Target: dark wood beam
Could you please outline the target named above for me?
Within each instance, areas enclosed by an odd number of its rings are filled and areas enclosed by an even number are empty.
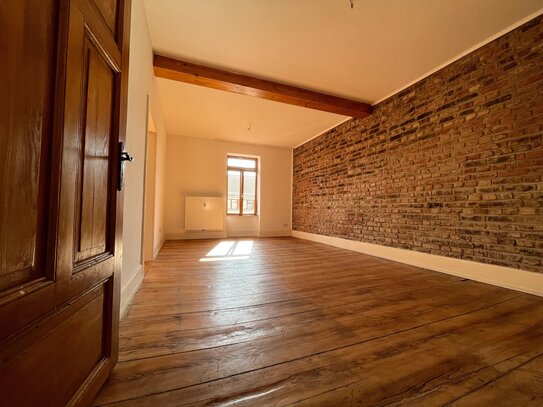
[[[232,72],[200,65],[159,55],[154,55],[154,71],[156,76],[163,78],[236,93],[289,104],[338,114],[358,118],[364,118],[371,114],[373,108],[369,104],[300,88]]]

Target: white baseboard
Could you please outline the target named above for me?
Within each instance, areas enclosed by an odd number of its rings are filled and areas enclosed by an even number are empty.
[[[263,231],[251,230],[221,231],[184,232],[173,232],[165,233],[165,240],[179,240],[202,239],[222,239],[244,237],[284,237],[292,235],[292,231],[289,229],[285,230],[279,230]],[[155,252],[155,258],[158,253],[159,252]]]
[[[126,285],[121,289],[120,314],[120,318],[122,319],[126,313],[131,302],[134,296],[138,290],[143,280],[144,276],[144,271],[142,265],[139,265]]]
[[[473,280],[523,292],[536,295],[543,296],[543,274],[534,272],[494,265],[436,255],[410,250],[402,249],[316,234],[292,230],[293,237],[321,243],[336,247],[416,266]]]
[[[198,239],[222,239],[227,238],[226,231],[203,231],[201,232],[175,232],[165,233],[165,240],[177,240]]]
[[[259,237],[288,237],[292,235],[291,232],[293,232],[289,229],[287,230],[281,230],[261,231],[260,230]]]
[[[239,230],[229,231],[227,232],[227,236],[228,238],[247,237],[258,237],[259,232],[258,231],[258,230],[253,229],[251,230]]]

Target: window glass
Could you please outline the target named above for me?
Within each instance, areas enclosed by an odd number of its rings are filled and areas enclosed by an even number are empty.
[[[227,214],[239,214],[240,209],[241,187],[241,172],[237,170],[228,170],[228,186],[227,209]]]
[[[258,162],[256,158],[248,158],[233,156],[228,156],[227,161],[228,165],[227,170],[227,214],[232,215],[257,215],[257,170]]]
[[[254,215],[256,212],[256,206],[255,202],[256,194],[256,172],[252,171],[243,171],[243,206],[242,210],[244,215]]]
[[[235,167],[251,169],[255,169],[256,167],[256,160],[254,159],[246,159],[235,157],[228,157],[228,167]]]

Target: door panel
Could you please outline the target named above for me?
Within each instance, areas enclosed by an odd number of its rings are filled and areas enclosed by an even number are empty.
[[[0,406],[34,406],[89,405],[117,360],[121,254],[122,250],[122,192],[118,192],[119,142],[125,140],[130,0],[2,0],[0,4],[0,86],[0,291]]]
[[[29,322],[50,311],[54,306],[53,272],[46,264],[49,176],[50,143],[52,136],[52,119],[54,102],[58,4],[53,0],[34,2],[30,0],[0,2],[0,90],[0,211],[0,341],[23,327]]]
[[[66,72],[67,77],[62,157],[62,167],[71,169],[62,173],[61,180],[59,214],[63,222],[58,237],[64,244],[57,247],[57,281],[56,302],[60,304],[111,275],[114,267],[114,241],[116,210],[115,174],[117,156],[118,126],[117,89],[120,85],[120,73],[114,61],[116,56],[108,54],[95,33],[99,18],[94,8],[80,7],[81,1],[73,1],[70,10],[70,18]]]
[[[23,350],[19,356],[10,360],[2,368],[9,370],[12,374],[0,376],[0,389],[16,389],[22,385],[16,381],[23,379],[31,386],[31,391],[18,392],[10,391],[2,394],[2,405],[9,406],[64,406],[72,396],[73,391],[83,382],[102,358],[104,354],[103,349],[102,338],[104,327],[104,304],[103,287],[101,286],[91,292],[85,299],[86,304],[79,310],[62,321],[55,329],[48,332],[41,338]],[[48,371],[53,373],[48,376],[48,380],[44,380],[43,373]],[[73,344],[77,346],[58,346],[59,343]]]
[[[31,284],[22,285],[20,291],[8,291],[3,293],[0,305],[0,342],[19,331],[29,323],[50,311],[54,308],[54,283],[51,281],[38,280]]]
[[[0,291],[13,288],[46,275],[44,259],[44,236],[46,216],[44,204],[47,198],[47,159],[50,131],[54,81],[50,81],[55,71],[55,49],[54,44],[56,36],[56,2],[52,0],[37,1],[30,7],[31,0],[25,0],[23,7],[13,1],[1,2],[0,12],[10,18],[2,18],[0,26],[0,86],[3,94],[0,101]],[[30,52],[33,63],[29,64]]]
[[[111,115],[113,106],[114,74],[92,42],[87,40],[84,52],[86,64],[84,81],[86,90],[85,113],[81,120],[85,125],[81,138],[80,146],[81,152],[78,164],[76,194],[76,207],[75,237],[76,241],[75,254],[76,265],[94,257],[111,251],[107,237],[107,228],[110,222],[110,209],[107,204],[111,200],[109,182],[111,177],[109,165],[110,158],[110,146],[112,142],[112,130]]]

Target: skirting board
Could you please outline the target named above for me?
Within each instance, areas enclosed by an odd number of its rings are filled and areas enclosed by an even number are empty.
[[[143,280],[144,276],[144,272],[143,268],[140,264],[126,285],[122,288],[121,293],[120,318],[122,319],[126,313],[131,302],[134,296],[138,290]]]
[[[259,237],[287,237],[291,236],[291,232],[293,232],[289,229],[287,230],[279,230],[261,231],[260,230]]]
[[[205,232],[190,232],[168,233],[165,234],[165,240],[179,240],[202,239],[222,239],[242,237],[280,237],[291,236],[291,230],[262,231],[258,232],[254,231],[233,231],[227,234],[225,231],[211,232],[213,231]]]
[[[543,296],[543,274],[500,266],[441,256],[409,250],[396,248],[322,235],[292,230],[293,237],[321,243],[340,248],[370,255],[427,269],[498,286],[536,295]]]
[[[231,231],[227,232],[227,236],[228,238],[247,237],[258,237],[258,230],[241,230]]]
[[[180,240],[201,239],[222,239],[227,238],[226,231],[203,231],[201,232],[175,232],[165,233],[165,240]]]

